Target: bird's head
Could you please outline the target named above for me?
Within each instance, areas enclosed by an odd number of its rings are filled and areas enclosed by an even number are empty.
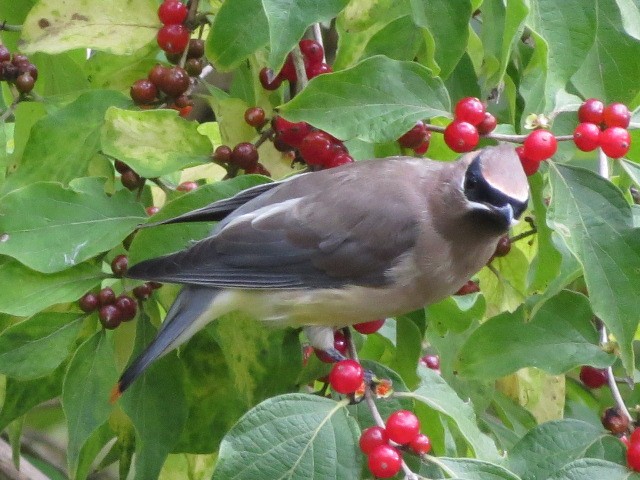
[[[507,231],[511,226],[515,225],[522,214],[526,209],[529,197],[529,188],[527,178],[522,168],[521,163],[517,154],[512,146],[506,144],[495,147],[490,147],[468,154],[462,159],[466,167],[463,179],[462,188],[470,212],[473,216],[493,230]]]

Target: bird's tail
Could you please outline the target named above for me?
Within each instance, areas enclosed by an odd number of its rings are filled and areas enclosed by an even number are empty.
[[[224,299],[230,292],[216,289],[192,286],[187,286],[182,289],[169,311],[155,338],[146,348],[125,370],[111,392],[110,402],[115,402],[122,394],[146,369],[152,362],[184,343],[209,322],[229,311],[229,302]]]

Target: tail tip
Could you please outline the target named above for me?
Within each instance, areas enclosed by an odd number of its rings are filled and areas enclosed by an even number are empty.
[[[120,382],[118,382],[113,388],[111,391],[109,399],[109,404],[113,404],[118,401],[119,398],[121,397],[122,393]]]

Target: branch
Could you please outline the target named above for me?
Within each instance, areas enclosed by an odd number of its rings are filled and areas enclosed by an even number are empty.
[[[48,477],[35,467],[25,458],[21,456],[20,459],[20,469],[18,470],[13,463],[12,458],[12,448],[5,440],[0,438],[0,475],[9,480],[48,480]]]
[[[487,138],[502,141],[516,143],[522,143],[529,136],[526,134],[521,135],[511,134],[490,133],[481,135],[482,138]],[[446,127],[430,124],[426,123],[425,125],[427,130],[440,133],[444,133]],[[557,141],[566,141],[573,140],[573,135],[562,135],[555,137]]]
[[[0,24],[0,31],[20,32],[22,30],[22,26],[20,25],[13,25],[7,24],[6,20]]]
[[[320,23],[314,23],[312,26],[312,31],[314,39],[317,43],[319,43],[323,50],[323,55],[322,62],[326,63],[326,55],[325,55],[323,39],[322,34]]]

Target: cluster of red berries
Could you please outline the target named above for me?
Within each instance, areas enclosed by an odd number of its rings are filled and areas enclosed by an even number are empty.
[[[431,452],[431,442],[428,436],[420,433],[420,424],[418,419],[412,412],[405,410],[400,410],[391,414],[387,420],[384,428],[377,426],[369,427],[362,432],[359,442],[360,449],[368,458],[368,467],[372,474],[379,478],[390,478],[394,476],[400,471],[402,464],[402,455],[400,449],[395,445],[406,446],[411,451],[418,455],[422,455]]]
[[[592,98],[587,100],[579,107],[578,114],[579,124],[574,131],[573,138],[577,148],[586,152],[592,151],[600,147],[605,154],[612,158],[621,158],[629,151],[631,139],[627,128],[630,124],[631,114],[626,106],[621,103],[612,103],[606,106],[598,99]]]
[[[6,81],[14,84],[17,90],[22,94],[26,94],[32,91],[38,76],[38,71],[36,66],[30,62],[27,56],[15,53],[12,55],[5,46],[0,44],[0,81]]]
[[[158,17],[164,26],[158,31],[157,38],[157,43],[162,50],[169,54],[181,54],[186,48],[190,38],[190,31],[184,24],[188,14],[188,10],[186,5],[177,0],[165,0],[160,6],[158,10]]]
[[[423,121],[418,121],[414,127],[413,127],[399,138],[398,137],[398,142],[401,147],[406,148],[413,149],[416,155],[423,155],[427,152],[430,143],[431,133],[427,128]]]
[[[306,122],[290,122],[279,116],[275,116],[272,120],[272,128],[275,134],[273,141],[276,149],[283,152],[295,150],[299,154],[299,158],[311,167],[322,169],[332,168],[354,162],[343,142],[326,132],[314,128]]]
[[[306,75],[309,80],[319,75],[332,72],[332,68],[324,60],[324,49],[319,43],[311,39],[304,39],[299,42],[299,46],[303,57]],[[297,82],[297,76],[294,65],[292,55],[290,52],[281,70],[276,76],[271,69],[264,67],[259,73],[259,79],[263,87],[267,90],[277,90],[285,79],[291,82]]]
[[[494,130],[497,124],[495,117],[490,113],[486,111],[484,104],[477,98],[473,97],[466,97],[457,102],[454,111],[454,120],[444,129],[444,139],[446,144],[454,151],[458,153],[468,152],[472,150],[477,146],[481,134],[487,134]]]

